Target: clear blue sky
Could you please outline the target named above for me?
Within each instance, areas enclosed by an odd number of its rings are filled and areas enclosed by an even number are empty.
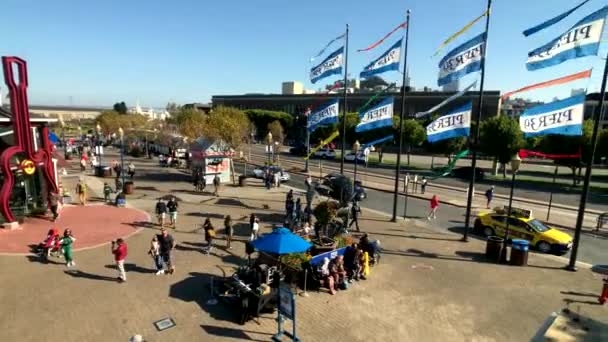
[[[114,102],[124,100],[131,106],[138,97],[143,106],[164,107],[169,100],[179,103],[209,101],[213,94],[279,93],[282,81],[301,80],[310,88],[315,88],[307,80],[308,59],[331,39],[343,32],[346,22],[351,26],[349,73],[354,75],[399,37],[393,36],[383,45],[368,53],[356,53],[355,49],[367,46],[404,20],[405,9],[412,9],[409,62],[412,85],[436,87],[437,64],[441,56],[430,58],[439,43],[485,10],[486,0],[413,0],[407,1],[319,0],[297,1],[275,0],[204,1],[192,0],[115,0],[93,1],[71,0],[4,0],[1,8],[0,55],[18,55],[28,60],[30,79],[30,103],[35,104],[68,104],[81,105],[111,106]],[[495,0],[489,39],[486,88],[504,91],[595,66],[594,75],[589,85],[592,90],[599,89],[603,61],[596,57],[580,59],[540,71],[527,72],[524,65],[527,51],[549,41],[585,15],[605,5],[606,0],[593,0],[562,23],[526,39],[520,32],[573,6],[578,0]],[[526,94],[530,98],[566,97],[572,88],[586,88],[589,82],[584,81],[550,90]],[[482,31],[484,22],[480,22],[451,47]],[[385,73],[388,80],[399,80],[398,72]],[[607,50],[605,46],[601,50],[604,56]],[[469,77],[461,83],[470,83]]]

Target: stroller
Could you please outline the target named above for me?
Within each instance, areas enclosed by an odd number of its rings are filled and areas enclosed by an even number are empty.
[[[55,228],[51,228],[48,232],[46,237],[44,241],[39,244],[36,249],[38,256],[44,260],[48,260],[48,256],[56,256],[60,254],[61,248],[61,237],[58,230]]]

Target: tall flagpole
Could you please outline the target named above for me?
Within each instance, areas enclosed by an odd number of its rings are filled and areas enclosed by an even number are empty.
[[[471,160],[472,173],[468,191],[467,205],[465,219],[465,224],[463,237],[460,241],[468,242],[468,236],[470,221],[472,202],[474,192],[477,156],[477,150],[479,146],[480,122],[483,106],[483,95],[485,76],[485,65],[488,43],[488,34],[490,21],[492,0],[488,0],[487,5],[485,32],[485,41],[484,48],[482,52],[481,67],[481,77],[478,103],[478,107],[474,137],[470,144],[470,148],[472,151],[472,162]]]
[[[392,222],[396,222],[397,216],[397,208],[399,185],[401,161],[403,134],[403,123],[405,115],[406,105],[405,94],[406,96],[407,61],[408,53],[408,46],[410,22],[410,18],[411,10],[407,10],[406,19],[406,24],[404,54],[404,58],[403,77],[401,98],[402,96],[399,126],[398,145],[399,146],[398,151],[395,172],[395,181],[394,192]]]
[[[591,152],[586,161],[587,164],[582,192],[580,201],[578,214],[575,229],[575,233],[569,263],[566,267],[567,270],[576,271],[576,262],[582,227],[586,206],[592,169],[597,143],[598,134],[599,130],[600,118],[603,114],[604,104],[605,103],[604,98],[606,95],[606,86],[608,75],[608,56],[607,56],[605,65],[603,78],[601,87],[599,104],[594,114],[594,125],[591,144]]]
[[[343,105],[342,138],[341,158],[340,169],[340,173],[344,174],[345,151],[346,137],[346,126],[347,108],[348,72],[348,53],[349,31],[349,24],[346,24],[345,48],[344,57],[344,80]]]

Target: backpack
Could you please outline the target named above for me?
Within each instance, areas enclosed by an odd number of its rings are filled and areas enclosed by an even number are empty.
[[[215,238],[216,234],[214,229],[210,229],[209,231],[208,229],[208,233],[209,237],[214,238]]]

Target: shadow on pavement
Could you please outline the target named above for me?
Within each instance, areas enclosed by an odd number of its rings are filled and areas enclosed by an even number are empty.
[[[113,277],[100,275],[89,273],[79,270],[73,269],[75,270],[65,270],[64,273],[73,277],[78,278],[82,278],[94,280],[99,280],[117,282],[117,278]]]
[[[44,264],[64,265],[65,265],[65,262],[56,261],[48,258],[44,259],[41,257],[37,255],[29,255],[25,257],[29,260],[27,261],[34,262]]]
[[[576,303],[581,304],[600,305],[602,305],[597,300],[593,301],[577,300],[579,299],[564,298],[563,301],[568,305]]]
[[[455,238],[444,238],[428,237],[415,235],[407,234],[401,235],[397,234],[393,234],[376,232],[371,232],[369,233],[375,236],[378,235],[380,236],[395,237],[411,239],[431,240],[448,241],[459,241],[459,239]],[[421,234],[425,234],[427,233],[423,233]]]
[[[214,326],[205,325],[201,325],[201,327],[208,335],[212,335],[237,339],[240,339],[250,341],[258,341],[260,342],[268,340],[253,339],[246,333],[249,332],[256,334],[265,335],[271,336],[272,334],[257,332],[249,331],[238,329],[227,328]]]
[[[199,217],[203,218],[220,219],[224,219],[225,216],[221,214],[215,213],[194,212],[193,212],[190,212],[185,214],[186,216]]]
[[[147,268],[142,267],[132,263],[125,263],[124,265],[126,273],[127,272],[133,272],[149,274],[150,273],[155,273],[156,271],[155,269]],[[116,270],[116,265],[114,264],[109,264],[104,266],[107,268]]]
[[[247,205],[240,200],[239,199],[227,198],[219,198],[215,203],[215,205],[241,207],[249,209],[254,209],[254,207],[251,207]]]
[[[560,291],[561,294],[568,295],[584,296],[593,297],[598,297],[598,295],[597,294],[589,293],[585,293],[573,291]]]
[[[169,292],[169,297],[181,300],[185,302],[194,302],[199,305],[201,309],[207,312],[213,318],[221,321],[238,322],[238,312],[236,308],[232,309],[228,305],[218,301],[216,305],[207,302],[213,298],[211,291],[211,280],[218,281],[218,276],[205,273],[191,272],[187,278],[171,285]]]
[[[138,190],[149,191],[154,191],[158,192],[159,191],[156,187],[150,186],[138,186],[134,187]]]

